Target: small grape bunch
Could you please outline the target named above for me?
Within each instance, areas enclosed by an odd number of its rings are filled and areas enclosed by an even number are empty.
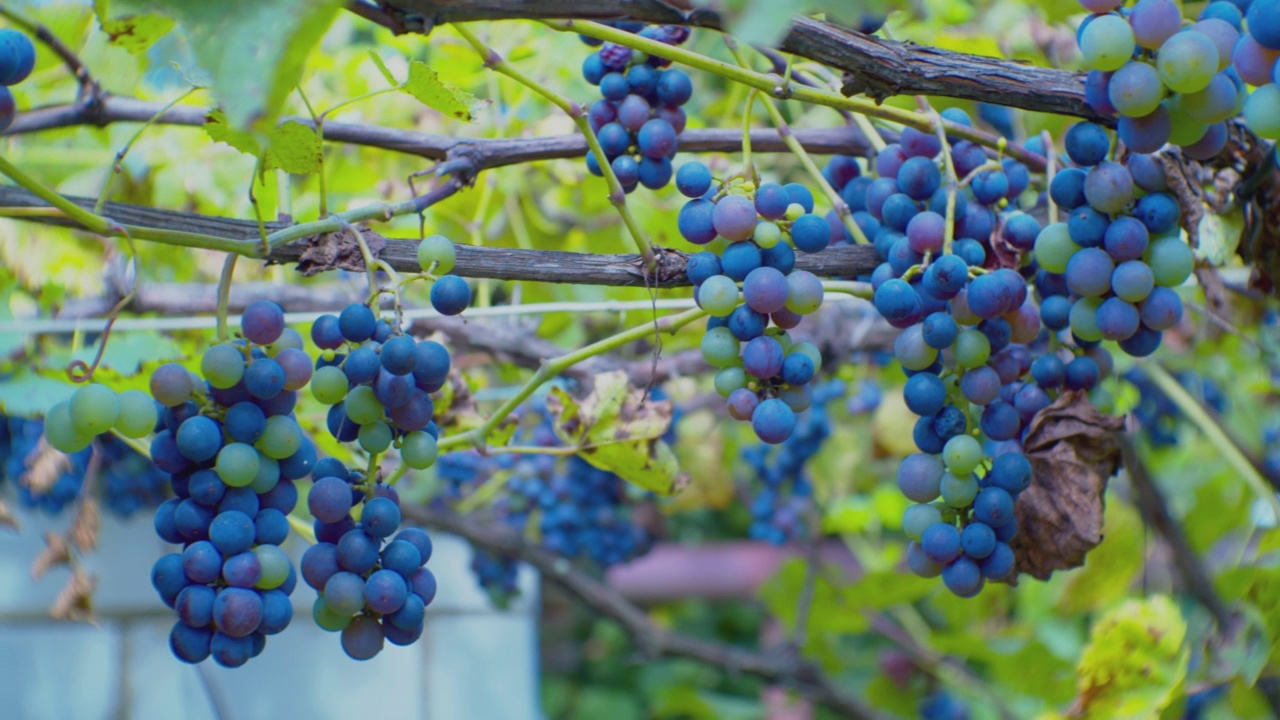
[[[11,29],[0,29],[0,132],[7,130],[13,122],[17,111],[15,99],[9,88],[22,82],[31,74],[35,63],[35,49],[31,40],[22,32]]]
[[[315,482],[306,501],[315,521],[317,543],[306,550],[301,561],[302,580],[318,592],[312,611],[316,623],[324,630],[341,633],[341,644],[348,657],[366,661],[379,653],[387,642],[402,646],[411,644],[422,635],[425,609],[435,597],[437,586],[435,577],[425,566],[431,555],[432,544],[426,532],[413,526],[400,529],[402,517],[395,489],[385,486],[368,487],[366,479],[329,457],[316,464]],[[359,522],[351,515],[358,508]]]
[[[599,51],[590,55],[584,62],[582,71],[586,81],[598,86],[603,97],[590,107],[588,117],[591,128],[596,134],[608,162],[626,193],[631,193],[639,184],[654,190],[667,186],[673,175],[672,159],[678,148],[678,138],[688,122],[682,106],[691,98],[693,90],[691,78],[679,69],[662,69],[669,61],[635,52],[626,46],[605,42]],[[689,36],[688,28],[681,26],[649,26],[639,30],[638,35],[673,45],[682,44]],[[601,159],[592,151],[586,157],[587,169],[596,176],[602,175]]]
[[[130,439],[138,439],[150,435],[157,422],[156,403],[142,390],[128,390],[119,393],[103,384],[92,383],[76,389],[68,400],[54,405],[46,415],[44,427],[45,438],[49,445],[61,452],[71,454],[88,448],[95,438],[105,433],[116,432]]]
[[[298,393],[312,377],[312,364],[298,332],[285,327],[284,311],[274,302],[260,301],[247,306],[241,320],[241,339],[211,346],[201,359],[201,378],[177,363],[158,367],[150,379],[151,394],[163,409],[150,449],[153,464],[168,474],[175,497],[160,505],[155,514],[155,531],[166,542],[183,545],[182,551],[162,556],[152,568],[152,583],[163,601],[178,612],[178,621],[170,635],[171,651],[182,661],[195,664],[209,658],[226,667],[238,667],[263,651],[268,636],[282,632],[292,619],[290,596],[297,578],[292,562],[280,546],[289,534],[288,516],[299,498],[294,482],[308,476],[317,461],[316,448],[303,434],[293,413]]]
[[[795,269],[795,249],[812,254],[829,247],[833,235],[826,219],[814,213],[814,197],[800,184],[749,183],[739,179],[714,185],[712,175],[703,163],[693,162],[682,165],[675,181],[680,192],[690,199],[681,209],[676,222],[683,238],[696,245],[707,245],[719,238],[726,240],[722,252],[704,251],[691,255],[685,272],[695,287],[695,301],[711,315],[701,346],[703,357],[718,369],[714,387],[727,400],[730,417],[751,423],[760,440],[773,444],[784,442],[795,429],[796,415],[813,403],[808,386],[821,366],[821,355],[814,344],[793,341],[787,332],[822,304],[824,292],[821,281],[810,272]]]

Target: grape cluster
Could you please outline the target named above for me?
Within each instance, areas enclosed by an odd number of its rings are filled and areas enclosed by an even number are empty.
[[[592,104],[588,112],[588,120],[614,173],[625,191],[630,194],[639,184],[654,190],[667,186],[673,175],[672,158],[678,150],[678,139],[688,122],[682,106],[692,97],[692,80],[680,69],[663,69],[671,61],[637,52],[625,46],[606,42],[583,62],[582,73],[588,82],[599,87],[602,98]],[[627,24],[627,29],[644,37],[672,45],[680,45],[689,37],[689,28],[682,26],[650,26]],[[601,159],[591,152],[586,157],[587,168],[593,175],[602,176]]]
[[[711,316],[701,343],[702,356],[718,370],[714,383],[718,393],[727,399],[730,417],[751,423],[756,434],[764,443],[780,444],[794,432],[797,414],[813,403],[808,385],[822,365],[820,353],[811,342],[794,342],[787,332],[823,303],[822,282],[810,272],[795,269],[795,251],[818,253],[833,242],[828,220],[814,213],[814,196],[801,184],[756,183],[737,178],[717,184],[705,164],[693,162],[682,165],[675,181],[680,192],[691,199],[680,210],[677,224],[682,237],[696,245],[715,245],[690,257],[685,272],[695,288],[696,303]]]
[[[35,48],[30,39],[20,31],[9,29],[0,29],[0,132],[7,130],[16,116],[17,109],[14,97],[9,87],[20,83],[31,74],[35,63]]]
[[[49,445],[62,452],[70,454],[87,449],[94,439],[113,430],[128,438],[137,439],[150,435],[157,423],[158,412],[155,401],[141,390],[129,390],[119,393],[102,384],[92,383],[77,388],[68,400],[55,404],[45,416],[44,433]]]
[[[1180,5],[1172,0],[1139,0],[1130,8],[1122,8],[1125,0],[1081,0],[1081,4],[1092,13],[1081,25],[1076,37],[1086,64],[1091,70],[1086,85],[1086,101],[1100,114],[1119,115],[1118,136],[1134,153],[1152,153],[1167,143],[1178,144],[1189,157],[1208,161],[1222,150],[1228,137],[1225,121],[1242,112],[1252,131],[1267,139],[1280,139],[1280,14],[1280,2],[1269,0],[1211,2],[1203,9],[1197,21],[1184,28]],[[1251,94],[1248,85],[1258,86]]]
[[[152,569],[152,582],[164,602],[177,611],[179,620],[170,634],[171,651],[182,661],[196,664],[210,657],[225,667],[239,667],[264,649],[267,636],[282,632],[292,619],[291,595],[297,576],[291,560],[280,547],[290,531],[287,517],[299,498],[294,482],[308,476],[317,462],[316,447],[305,438],[293,413],[298,393],[312,377],[312,367],[299,333],[285,327],[283,310],[274,303],[259,300],[246,308],[241,320],[241,339],[211,346],[201,359],[202,379],[176,363],[158,367],[150,378],[151,395],[164,407],[150,450],[155,466],[170,474],[174,497],[159,506],[155,518],[156,533],[167,542],[183,545],[183,550],[160,557]]]
[[[814,387],[813,406],[807,411],[799,414],[794,433],[778,447],[762,444],[743,450],[742,455],[763,486],[751,502],[750,509],[752,521],[749,531],[750,538],[778,545],[803,538],[807,530],[805,514],[811,509],[812,484],[805,470],[807,464],[821,449],[831,431],[831,424],[826,405],[845,392],[844,384],[836,379]]]
[[[314,518],[317,543],[306,550],[301,561],[302,580],[318,592],[313,608],[314,621],[324,630],[341,633],[341,647],[350,658],[366,661],[379,653],[387,641],[402,646],[416,642],[424,630],[425,609],[435,597],[437,585],[434,575],[425,565],[431,556],[432,544],[426,532],[413,526],[398,530],[402,520],[398,497],[392,488],[378,485],[369,496],[359,476],[331,457],[316,463],[314,484],[306,502]],[[360,518],[358,522],[351,515],[358,504]]]
[[[1121,376],[1139,391],[1139,400],[1132,412],[1140,424],[1143,436],[1155,447],[1170,447],[1178,444],[1178,429],[1184,418],[1178,407],[1147,375],[1140,367],[1134,367]],[[1179,383],[1192,395],[1219,414],[1226,411],[1227,398],[1217,384],[1193,371],[1185,371],[1175,376]]]

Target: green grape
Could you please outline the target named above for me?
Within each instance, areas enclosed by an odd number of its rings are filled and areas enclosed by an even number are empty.
[[[1171,130],[1168,142],[1175,145],[1184,146],[1191,145],[1203,138],[1208,129],[1206,124],[1195,119],[1183,108],[1184,96],[1178,96],[1164,103],[1170,118]]]
[[[1155,285],[1163,287],[1175,287],[1185,282],[1194,271],[1195,259],[1192,249],[1178,236],[1166,236],[1153,241],[1147,249],[1144,259],[1153,273]]]
[[[273,357],[282,350],[290,348],[305,350],[305,342],[301,334],[293,328],[285,327],[279,339],[267,346],[266,351],[269,356]]]
[[[1163,83],[1175,93],[1191,93],[1198,92],[1206,88],[1218,70],[1219,53],[1214,42],[1205,35],[1194,31],[1175,33],[1157,50],[1156,65]]]
[[[358,442],[364,450],[372,455],[384,452],[392,443],[392,431],[386,423],[375,421],[361,426],[358,435]]]
[[[802,270],[794,270],[786,279],[789,291],[785,306],[789,310],[801,315],[807,315],[817,310],[823,302],[824,291],[820,280],[812,273]]]
[[[352,389],[348,395],[345,407],[348,416],[353,422],[361,426],[384,419],[384,407],[377,399],[371,387],[362,385]]]
[[[1079,298],[1074,302],[1069,313],[1070,328],[1077,337],[1087,342],[1095,342],[1102,339],[1102,333],[1097,321],[1097,311],[1104,299],[1100,297]]]
[[[725,317],[732,313],[739,303],[739,291],[735,282],[727,276],[721,275],[716,275],[705,280],[697,290],[697,298],[699,305],[711,315],[717,317]]]
[[[244,443],[231,443],[220,449],[215,462],[215,470],[221,480],[230,487],[243,487],[248,486],[256,480],[259,464],[259,453],[254,447]]]
[[[942,515],[938,508],[932,504],[923,503],[910,506],[904,513],[902,522],[904,533],[913,540],[919,541],[923,530],[931,525],[942,521]]]
[[[1126,64],[1134,53],[1136,43],[1132,28],[1125,19],[1117,15],[1102,15],[1094,18],[1081,34],[1080,43],[1081,52],[1088,68],[1106,72],[1117,70]]]
[[[894,343],[894,354],[904,368],[911,370],[922,370],[930,366],[937,358],[937,350],[924,342],[920,325],[914,325],[900,332]]]
[[[803,205],[796,203],[791,203],[787,208],[785,216],[787,220],[793,221],[806,214],[807,213]]]
[[[259,453],[258,462],[258,469],[253,481],[249,485],[256,493],[261,494],[268,492],[278,484],[280,477],[279,462],[274,459]]]
[[[943,474],[939,484],[940,493],[944,502],[952,508],[964,508],[971,505],[979,490],[977,478],[971,473],[958,477],[949,471]]]
[[[46,439],[50,445],[60,452],[69,453],[77,452],[86,448],[92,441],[94,436],[80,433],[76,429],[71,420],[70,402],[64,401],[53,406],[46,415],[44,429]]]
[[[311,392],[316,400],[325,405],[334,405],[341,401],[347,396],[349,384],[346,376],[342,369],[336,366],[327,366],[317,370],[311,380]]]
[[[234,387],[241,379],[245,371],[245,357],[241,348],[230,344],[220,344],[210,347],[204,354],[201,361],[201,372],[210,385],[218,389],[228,389]]]
[[[784,331],[772,336],[778,341],[784,352],[789,352],[794,342],[789,333]]]
[[[748,383],[748,379],[744,370],[740,367],[726,367],[717,372],[714,379],[714,385],[717,393],[722,397],[727,398],[734,390],[746,387]]]
[[[985,364],[990,357],[991,349],[989,339],[981,332],[975,329],[970,329],[959,332],[954,347],[954,354],[957,366],[961,369],[970,369],[979,367]]]
[[[454,267],[456,263],[456,249],[452,241],[441,235],[435,234],[424,239],[418,244],[417,255],[420,266],[424,272],[430,272],[438,277],[448,274]],[[435,267],[431,268],[434,262]]]
[[[328,632],[339,632],[350,624],[352,617],[337,614],[328,609],[322,596],[317,596],[313,606],[313,618],[317,626]]]
[[[813,343],[806,341],[793,344],[788,350],[788,354],[795,353],[800,353],[809,357],[813,364],[816,373],[822,368],[822,359],[820,350]]]
[[[778,225],[770,221],[761,221],[757,224],[752,238],[761,249],[768,249],[776,246],[782,240],[782,232]]]
[[[71,420],[77,434],[93,436],[107,431],[118,421],[120,413],[120,405],[116,392],[105,386],[97,383],[79,387],[71,396],[69,406]]]
[[[253,548],[252,552],[256,555],[261,566],[261,576],[255,587],[261,590],[267,590],[280,587],[288,577],[290,566],[290,560],[287,554],[278,545],[263,544]]]
[[[401,458],[412,469],[424,469],[433,465],[438,458],[438,448],[436,440],[428,433],[421,431],[416,431],[405,436],[400,447]]]
[[[265,430],[254,446],[267,456],[279,460],[285,459],[291,456],[301,447],[302,439],[301,431],[296,421],[292,417],[279,415],[267,418]]]
[[[1243,105],[1243,114],[1249,129],[1264,139],[1275,140],[1280,140],[1280,86],[1272,83],[1256,89],[1248,96]]]
[[[969,435],[957,435],[946,442],[943,451],[942,456],[948,470],[956,476],[965,476],[971,474],[977,467],[984,456],[981,444],[973,437]]]
[[[135,439],[145,437],[154,430],[158,417],[155,402],[146,392],[134,389],[120,393],[118,397],[120,408],[119,418],[114,426],[118,432],[126,437]]]
[[[727,327],[718,327],[707,332],[701,342],[701,351],[704,358],[714,367],[723,368],[739,364],[739,342]]]
[[[1034,250],[1036,259],[1042,269],[1050,272],[1059,274],[1064,273],[1069,259],[1082,248],[1072,241],[1066,223],[1054,223],[1045,227],[1036,238]]]

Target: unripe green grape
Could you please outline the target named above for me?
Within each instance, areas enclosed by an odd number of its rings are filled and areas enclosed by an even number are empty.
[[[145,437],[154,430],[158,417],[155,402],[146,392],[134,389],[119,394],[120,413],[114,429],[126,437],[135,439]]]
[[[920,503],[908,507],[904,514],[902,522],[904,533],[911,539],[919,541],[923,530],[931,525],[942,521],[942,514],[936,506],[926,503]]]
[[[773,336],[779,343],[785,353],[791,350],[794,341],[790,335],[790,334],[785,331],[783,331]]]
[[[806,214],[807,213],[803,205],[796,203],[792,203],[787,207],[785,218],[788,220],[793,221]]]
[[[221,480],[230,487],[247,487],[256,479],[259,465],[259,453],[254,447],[244,443],[231,443],[224,446],[218,453],[215,463],[215,470]]]
[[[258,470],[253,481],[249,485],[256,493],[261,494],[268,492],[278,484],[280,477],[279,463],[275,459],[259,453],[258,462]]]
[[[384,422],[376,421],[361,426],[358,435],[358,442],[365,451],[373,455],[383,452],[390,446],[393,438],[390,427]]]
[[[1081,52],[1088,67],[1100,71],[1114,71],[1125,65],[1133,55],[1136,43],[1132,28],[1125,19],[1117,15],[1103,15],[1094,18],[1081,34],[1080,43]]]
[[[785,306],[788,310],[801,315],[807,315],[817,310],[823,302],[824,290],[820,280],[812,273],[802,270],[794,270],[786,279],[789,291]]]
[[[1244,102],[1243,114],[1249,129],[1261,137],[1270,140],[1280,140],[1280,86],[1273,83],[1254,89]]]
[[[788,354],[795,353],[800,353],[806,355],[812,362],[816,373],[822,368],[822,359],[820,350],[813,343],[806,341],[796,343],[788,350]]]
[[[971,369],[984,365],[990,357],[991,349],[989,339],[981,332],[975,329],[962,330],[958,335],[954,345],[954,354],[957,366],[961,369]]]
[[[425,469],[432,466],[438,458],[438,448],[436,440],[428,433],[421,431],[416,431],[405,436],[400,447],[401,459],[412,469]]]
[[[311,391],[316,400],[325,405],[334,405],[341,401],[347,396],[349,383],[345,373],[338,366],[326,366],[317,370],[311,380]]]
[[[1203,138],[1208,129],[1206,124],[1195,119],[1182,107],[1183,96],[1179,96],[1165,102],[1166,109],[1170,117],[1171,130],[1168,142],[1175,145],[1184,146],[1191,145]]]
[[[253,548],[252,552],[256,555],[261,567],[261,577],[254,587],[261,590],[268,590],[280,587],[284,583],[288,576],[290,568],[290,560],[287,554],[278,545],[263,544]]]
[[[1192,30],[1175,34],[1168,39],[1157,52],[1156,67],[1164,84],[1171,90],[1178,93],[1197,93],[1207,87],[1218,70],[1219,55],[1216,45],[1204,34]]]
[[[701,342],[701,351],[704,359],[714,367],[725,368],[739,363],[739,342],[727,327],[717,327],[707,332]]]
[[[768,249],[777,245],[782,240],[782,231],[774,222],[768,221],[761,221],[757,224],[752,238],[761,249]]]
[[[1070,236],[1067,223],[1052,223],[1043,229],[1036,238],[1034,250],[1036,259],[1041,268],[1049,272],[1060,274],[1064,273],[1068,262],[1073,255],[1082,248],[1073,242]]]
[[[697,291],[697,299],[700,306],[711,315],[717,317],[725,317],[732,313],[739,303],[739,291],[735,282],[726,275],[715,275],[705,280]]]
[[[266,426],[262,435],[254,445],[265,455],[277,460],[282,460],[291,456],[301,447],[302,439],[301,429],[292,417],[279,415],[267,418]]]
[[[354,388],[348,393],[345,409],[351,421],[361,426],[384,419],[384,407],[377,399],[371,387],[362,385]]]
[[[894,354],[904,368],[911,370],[922,370],[930,366],[937,358],[937,350],[924,342],[920,325],[913,325],[900,332],[894,343]]]
[[[958,477],[949,471],[943,474],[939,484],[939,488],[943,501],[952,508],[964,508],[971,505],[978,492],[979,488],[976,478],[972,473],[966,474]]]
[[[452,241],[441,235],[435,234],[424,239],[418,244],[417,253],[419,264],[424,272],[429,272],[437,276],[447,275],[456,265],[456,249]],[[435,263],[434,270],[431,266]]]
[[[317,626],[328,632],[339,632],[348,626],[352,620],[352,617],[338,614],[329,609],[325,603],[322,595],[318,595],[313,605],[313,618]]]
[[[97,383],[79,387],[71,396],[69,407],[71,420],[77,434],[93,436],[105,432],[111,428],[119,418],[120,406],[116,393],[106,386]]]
[[[266,351],[269,356],[273,357],[281,351],[287,348],[292,348],[301,350],[305,350],[305,342],[301,334],[296,329],[289,327],[285,327],[279,339],[267,346]]]
[[[714,385],[717,393],[722,397],[727,398],[734,390],[746,387],[748,383],[748,379],[744,370],[740,367],[726,367],[717,372],[714,379]]]
[[[1069,314],[1070,330],[1079,338],[1087,342],[1095,342],[1102,339],[1102,333],[1097,321],[1097,311],[1104,299],[1100,297],[1079,298],[1073,304]]]
[[[46,415],[44,427],[45,437],[48,443],[57,450],[64,453],[71,453],[80,451],[88,447],[92,441],[94,436],[77,432],[71,420],[70,402],[64,401],[53,406]]]
[[[242,378],[246,368],[245,357],[241,348],[230,344],[219,344],[208,348],[201,359],[201,372],[210,385],[218,389],[228,389],[234,387]]]
[[[1147,250],[1144,260],[1151,268],[1157,286],[1168,287],[1175,287],[1184,283],[1194,270],[1195,259],[1191,249],[1180,237],[1166,236],[1153,241]]]
[[[981,461],[984,454],[980,443],[973,437],[969,435],[957,435],[946,442],[943,451],[942,456],[948,470],[956,476],[966,476],[972,473]]]

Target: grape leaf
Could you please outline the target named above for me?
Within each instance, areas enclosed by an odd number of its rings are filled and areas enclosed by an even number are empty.
[[[401,85],[402,90],[429,107],[447,115],[470,122],[474,120],[472,109],[477,100],[471,94],[447,84],[440,80],[437,73],[422,61],[413,61],[410,65],[408,79]]]
[[[215,142],[223,142],[243,153],[256,156],[262,152],[261,144],[254,132],[233,128],[222,110],[214,110],[205,117],[206,121],[203,128],[207,135]]]
[[[101,28],[109,37],[111,43],[120,47],[134,55],[142,54],[174,27],[174,20],[163,15],[151,14],[139,14],[113,19],[109,17],[109,0],[95,0],[94,7]]]
[[[280,169],[292,174],[305,175],[321,170],[323,153],[321,140],[313,128],[295,121],[286,121],[268,132],[269,142],[263,165],[265,170]]]
[[[687,478],[681,475],[677,460],[671,448],[661,439],[670,426],[673,410],[671,402],[646,399],[642,391],[630,386],[623,370],[596,375],[592,392],[580,403],[558,387],[550,389],[546,401],[558,436],[566,443],[578,447],[580,456],[594,466],[613,473],[646,490],[662,495],[672,495],[687,483]]]
[[[1175,691],[1182,683],[1186,675],[1189,653],[1183,646],[1187,628],[1186,623],[1175,605],[1166,596],[1158,595],[1146,600],[1130,600],[1110,612],[1093,626],[1089,645],[1085,649],[1077,669],[1079,694],[1078,703],[1084,718],[1125,718],[1154,717],[1173,700]]]
[[[213,89],[231,125],[242,130],[260,122],[265,126],[272,124],[288,95],[300,80],[305,61],[327,30],[343,4],[341,0],[126,0],[99,0],[98,16],[105,29],[113,23],[131,21],[142,27],[141,17],[158,15],[175,20],[189,41],[199,63],[213,77]],[[154,26],[156,21],[147,21],[146,25]]]

